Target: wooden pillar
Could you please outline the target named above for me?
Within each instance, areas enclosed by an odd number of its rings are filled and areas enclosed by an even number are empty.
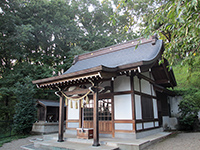
[[[93,145],[91,146],[100,146],[99,141],[99,122],[98,107],[98,84],[95,84],[95,88],[93,88],[94,93],[93,94],[94,105],[93,112],[93,129],[94,127],[93,132]]]
[[[114,139],[115,135],[115,129],[114,116],[114,93],[113,95],[114,91],[114,81],[111,81],[111,94],[112,92],[111,101],[111,107],[112,115],[111,113],[112,117],[112,136]]]
[[[58,142],[63,142],[64,141],[63,138],[63,134],[64,120],[64,98],[63,94],[60,98],[59,114],[59,131],[58,138]]]
[[[136,131],[136,120],[135,113],[136,115],[135,108],[135,97],[134,82],[134,76],[132,71],[131,74],[130,78],[131,88],[131,97],[132,109],[132,113],[133,127],[133,131]]]
[[[82,126],[82,112],[81,101],[83,100],[79,100],[79,128],[83,127]]]
[[[45,106],[44,109],[44,120],[46,123],[47,119],[47,106]]]

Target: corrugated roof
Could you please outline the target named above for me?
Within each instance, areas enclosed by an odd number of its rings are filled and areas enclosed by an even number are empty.
[[[65,72],[62,74],[66,74],[75,72],[79,71],[96,67],[100,65],[110,68],[113,68],[121,66],[140,62],[147,62],[147,63],[151,61],[156,57],[158,56],[161,50],[162,44],[162,40],[157,40],[155,44],[153,45],[151,42],[142,44],[135,48],[135,46],[126,48],[112,52],[112,51],[105,53],[101,55],[93,56],[95,57],[90,57],[85,59],[79,60],[73,65]]]

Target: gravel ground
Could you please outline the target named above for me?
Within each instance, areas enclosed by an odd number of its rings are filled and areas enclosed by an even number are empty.
[[[15,140],[11,142],[3,144],[2,148],[1,146],[0,149],[1,150],[21,150],[20,146],[21,148],[21,146],[30,144],[32,142],[29,142],[30,139],[37,138],[42,138],[42,135],[38,135],[36,136],[30,136],[26,138]]]
[[[144,150],[200,150],[200,132],[195,132],[197,133],[180,133],[172,135],[165,139],[159,142],[155,143]],[[2,148],[1,146],[0,149],[1,150],[20,150],[20,146],[30,144],[29,140],[33,138],[42,138],[42,136],[32,136],[22,139],[20,139],[13,141],[9,143],[5,143]]]
[[[191,133],[180,133],[172,135],[165,139],[157,143],[153,144],[145,149],[146,150],[200,150],[200,132],[194,132],[196,133],[189,132]]]

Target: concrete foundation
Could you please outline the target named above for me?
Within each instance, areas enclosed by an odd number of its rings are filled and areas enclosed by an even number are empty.
[[[57,133],[59,128],[58,124],[60,123],[56,122],[48,122],[41,121],[34,123],[32,127],[32,131],[33,133],[42,134]],[[65,124],[64,126],[64,131],[65,129]]]
[[[136,135],[136,139],[140,139],[145,137],[153,135],[163,131],[163,128],[155,128],[157,129],[146,130],[148,131],[137,132]]]
[[[178,121],[176,117],[163,116],[163,129],[166,130],[176,130],[178,126]]]
[[[152,144],[161,140],[167,136],[171,134],[172,133],[166,132],[160,132],[158,133],[141,139],[137,139],[117,138],[100,138],[100,145],[101,146],[97,147],[92,146],[93,140],[94,139],[77,139],[75,135],[70,135],[64,134],[64,142],[57,142],[57,140],[58,134],[44,135],[43,139],[39,140],[35,139],[32,139],[33,144],[31,145],[22,146],[21,148],[23,149],[30,150],[40,150],[43,148],[51,150],[81,150],[94,150],[98,149],[109,150],[141,150]]]

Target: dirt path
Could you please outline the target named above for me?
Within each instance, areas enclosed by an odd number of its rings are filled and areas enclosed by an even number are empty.
[[[173,135],[159,142],[154,144],[144,150],[200,150],[200,132],[195,132],[197,133],[181,133]],[[38,138],[42,138],[42,136],[32,136],[22,139],[20,139],[13,141],[9,143],[5,143],[2,148],[1,146],[0,149],[1,150],[20,150],[20,146],[30,144],[29,139]]]
[[[0,150],[21,150],[21,148],[20,147],[24,145],[26,145],[30,143],[29,140],[35,138],[42,138],[42,136],[40,135],[36,135],[38,136],[32,136],[22,139],[15,140],[11,142],[3,144],[3,145],[1,148],[0,146]]]
[[[171,135],[171,136],[165,139],[164,140],[157,143],[153,144],[149,147],[144,150],[200,150],[200,132],[196,132],[194,133],[180,133],[175,135]]]

